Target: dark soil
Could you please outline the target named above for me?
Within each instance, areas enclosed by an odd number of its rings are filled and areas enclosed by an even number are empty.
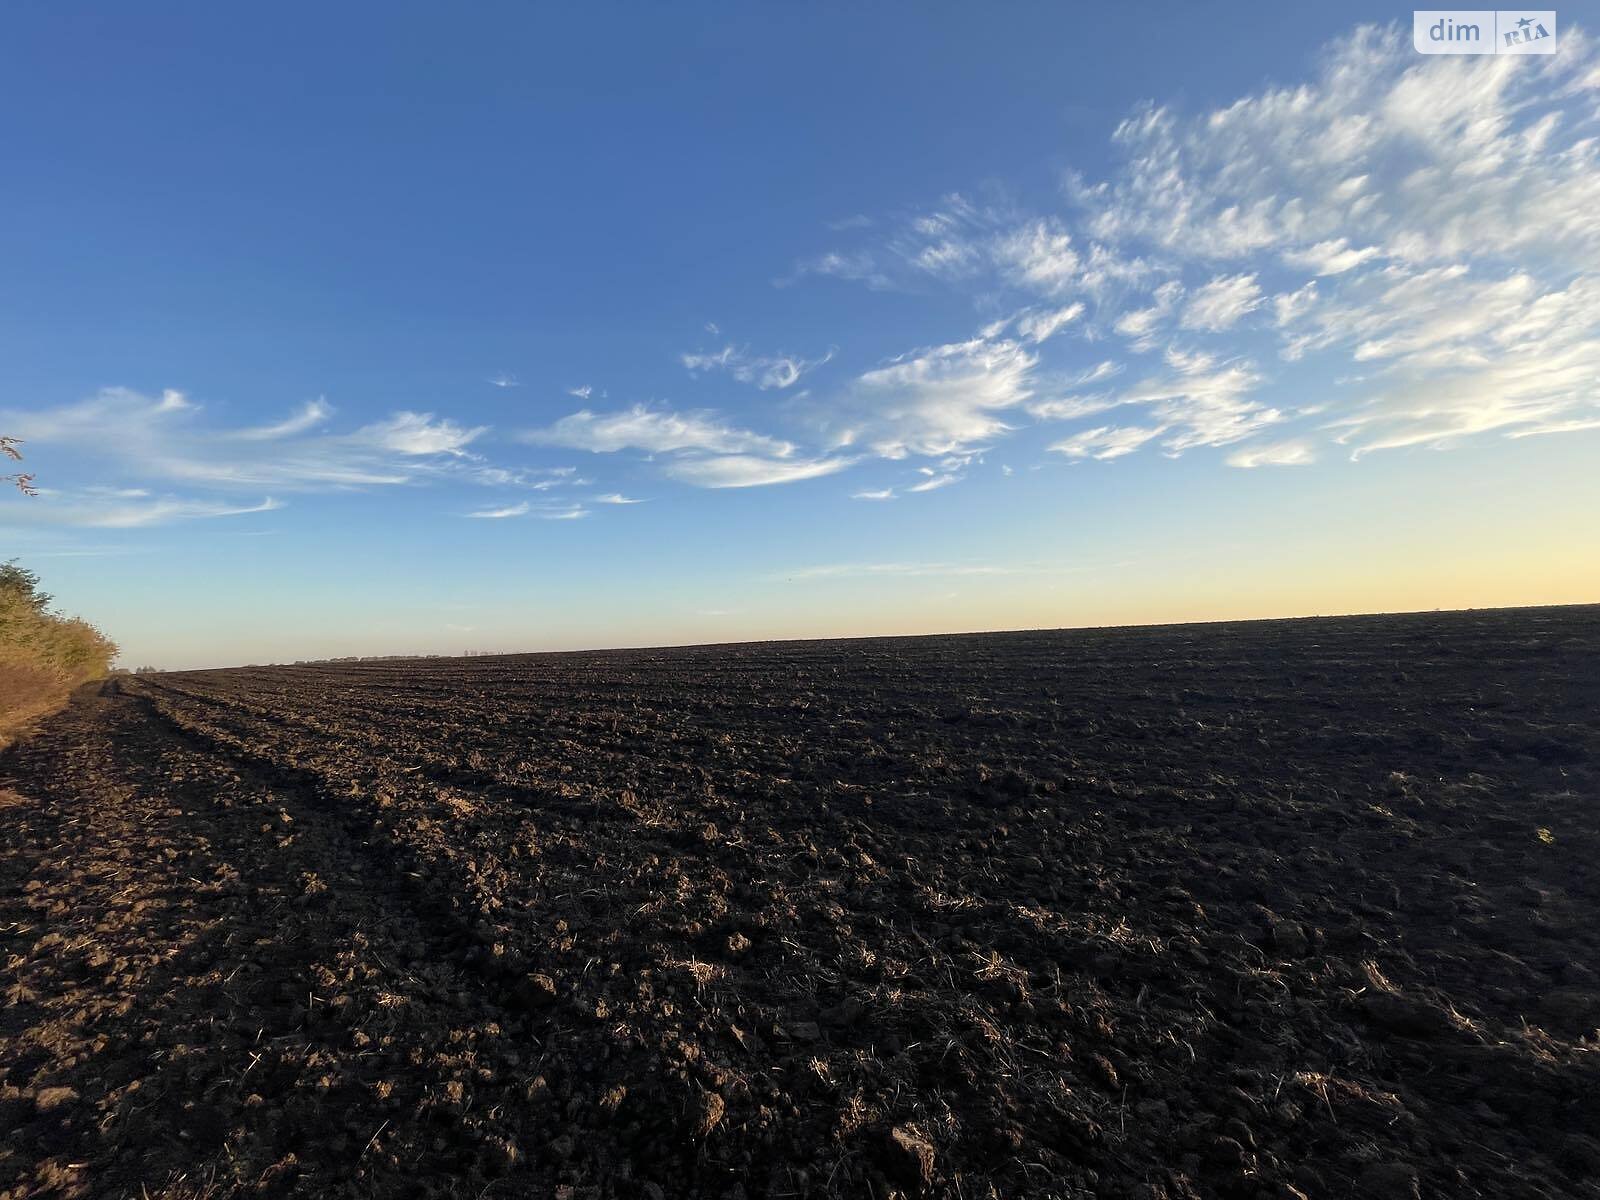
[[[125,679],[88,691],[0,762],[0,941],[0,1196],[310,1195],[610,1198],[735,1197],[1600,1197],[1600,608],[242,669]]]

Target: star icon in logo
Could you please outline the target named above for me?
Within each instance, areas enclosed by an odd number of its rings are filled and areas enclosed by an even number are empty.
[[[1517,23],[1520,29],[1525,29],[1533,23],[1531,19],[1524,17]]]

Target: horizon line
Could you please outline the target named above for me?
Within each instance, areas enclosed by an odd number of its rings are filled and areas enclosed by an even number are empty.
[[[292,667],[361,662],[454,660],[468,658],[517,658],[607,654],[663,650],[704,650],[750,646],[803,645],[874,641],[988,637],[1033,634],[1113,632],[1123,630],[1151,630],[1236,625],[1356,620],[1389,617],[1455,616],[1473,613],[1509,613],[1539,610],[1600,608],[1600,599],[1588,601],[1518,604],[1471,607],[1312,613],[1183,621],[1161,621],[1033,627],[953,630],[936,632],[849,634],[830,637],[754,638],[726,641],[626,644],[558,649],[463,651],[455,653],[388,653],[180,668],[157,668],[153,673],[191,673],[248,669],[254,667]],[[112,673],[132,673],[137,669],[116,667]]]

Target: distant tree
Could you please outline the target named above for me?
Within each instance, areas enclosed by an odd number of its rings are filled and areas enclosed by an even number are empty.
[[[9,483],[15,485],[22,494],[29,496],[37,496],[38,492],[33,483],[34,477],[31,473],[12,473],[0,476],[0,484]],[[13,437],[0,436],[0,455],[13,461],[21,461],[23,457],[17,447],[21,444],[21,440]]]

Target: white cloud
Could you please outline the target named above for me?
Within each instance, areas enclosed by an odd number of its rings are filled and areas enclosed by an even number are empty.
[[[403,455],[418,456],[445,454],[458,456],[463,454],[466,446],[486,432],[487,426],[466,429],[447,419],[436,419],[433,414],[401,411],[386,420],[364,427],[354,435],[357,440],[365,439],[380,447]]]
[[[240,430],[232,436],[247,440],[274,440],[304,433],[324,423],[334,412],[322,397],[304,404],[298,412],[276,424]]]
[[[984,266],[985,254],[977,236],[987,221],[986,216],[958,193],[943,198],[939,209],[912,219],[907,227],[890,241],[889,247],[914,273],[932,275],[951,280],[961,280],[974,275]]]
[[[981,257],[977,246],[951,238],[923,246],[912,258],[912,265],[926,273],[957,278],[973,274],[979,268]]]
[[[1069,420],[1096,414],[1116,406],[1119,402],[1111,391],[1076,393],[1069,390],[1066,394],[1027,403],[1026,410],[1037,419],[1054,421]],[[1061,386],[1072,389],[1105,382],[1121,374],[1124,369],[1121,364],[1112,360],[1104,360],[1091,367],[1076,371],[1062,381]]]
[[[1359,280],[1335,303],[1323,304],[1295,327],[1296,349],[1341,348],[1368,369],[1356,382],[1360,398],[1330,414],[1326,426],[1357,453],[1418,445],[1447,446],[1469,436],[1497,432],[1510,436],[1579,431],[1588,427],[1598,405],[1593,381],[1600,378],[1600,275],[1582,274],[1563,287],[1552,287],[1524,272],[1482,278],[1460,265],[1420,269],[1390,267]]]
[[[1321,411],[1322,424],[1269,444],[1308,462],[1330,435],[1359,453],[1417,445],[1447,446],[1469,436],[1573,433],[1594,427],[1596,366],[1600,356],[1600,70],[1594,43],[1582,29],[1564,28],[1562,54],[1546,60],[1414,55],[1401,29],[1361,28],[1332,44],[1308,80],[1258,88],[1210,111],[1149,104],[1127,116],[1112,137],[1120,162],[1101,183],[1069,175],[1063,212],[1036,216],[951,196],[860,248],[830,257],[833,273],[911,287],[937,280],[963,289],[978,310],[1011,309],[972,342],[915,353],[862,377],[828,427],[843,444],[860,443],[883,455],[938,454],[1008,434],[1019,410],[1038,420],[1071,420],[1134,405],[1148,418],[1100,430],[1159,428],[1165,452],[1234,445]],[[1055,334],[1069,314],[1089,342],[1115,331],[1142,353],[1165,351],[1167,370],[1119,391],[1069,379]],[[1287,363],[1323,358],[1268,381],[1253,363],[1270,337]],[[1174,327],[1203,336],[1203,349],[1173,347]],[[1235,462],[1268,462],[1254,441],[1232,452]],[[966,374],[979,349],[1001,360]],[[1305,378],[1342,380],[1307,396]]]
[[[1201,350],[1189,350],[1172,343],[1164,350],[1163,359],[1167,364],[1182,375],[1193,375],[1211,370],[1216,364],[1216,354]]]
[[[210,499],[170,495],[152,496],[138,489],[89,489],[74,491],[45,490],[25,506],[19,506],[15,515],[32,524],[125,529],[141,528],[179,521],[227,517],[272,511],[282,508],[282,503],[270,497],[253,504],[240,504]]]
[[[1243,446],[1228,455],[1225,460],[1228,466],[1247,469],[1271,465],[1289,466],[1294,465],[1306,465],[1315,461],[1315,450],[1304,438],[1273,443]]]
[[[918,483],[907,488],[908,493],[923,493],[939,489],[958,482],[964,477],[959,474],[953,473],[930,473],[929,477]]]
[[[519,386],[519,382],[516,376],[503,372],[499,372],[485,381],[498,388],[506,389]]]
[[[878,490],[867,490],[852,494],[853,499],[869,501],[886,501],[895,499],[895,491],[892,487]]]
[[[1209,113],[1186,115],[1167,108],[1149,107],[1123,123],[1115,138],[1128,155],[1127,167],[1115,181],[1082,197],[1095,208],[1089,225],[1097,237],[1148,242],[1199,259],[1242,258],[1263,250],[1312,254],[1315,247],[1340,242],[1414,261],[1443,261],[1483,252],[1581,253],[1591,261],[1600,241],[1594,165],[1596,145],[1575,126],[1560,120],[1594,58],[1587,37],[1573,29],[1561,55],[1526,71],[1516,58],[1439,56],[1418,59],[1400,30],[1365,27],[1333,46],[1315,80],[1293,87],[1269,88]]]
[[[77,445],[117,443],[132,439],[142,445],[160,437],[171,437],[182,431],[198,409],[179,392],[169,389],[156,399],[123,387],[105,388],[82,401],[46,410],[7,410],[4,415],[5,427],[15,435],[31,441]]]
[[[593,392],[593,387],[586,384],[566,389],[568,394],[581,400],[585,400],[589,399]]]
[[[487,465],[467,453],[466,447],[486,431],[485,427],[467,428],[427,413],[400,412],[345,435],[321,430],[333,410],[322,400],[312,401],[281,423],[230,430],[204,422],[202,409],[174,390],[153,398],[127,388],[108,388],[77,402],[49,409],[13,410],[0,414],[0,425],[43,446],[63,446],[90,461],[104,477],[145,483],[178,481],[220,489],[289,489],[305,491],[335,488],[401,484],[424,478],[452,475],[471,482]]]
[[[669,463],[664,469],[668,475],[696,486],[708,488],[738,488],[795,482],[836,473],[848,467],[855,460],[839,457],[815,459],[782,458],[776,459],[750,455],[724,455],[710,457],[682,458]]]
[[[734,488],[792,482],[830,474],[846,468],[855,460],[840,457],[798,458],[795,443],[734,427],[708,411],[675,412],[637,406],[613,413],[597,414],[586,410],[564,417],[548,428],[526,432],[522,439],[536,444],[559,445],[603,454],[630,449],[667,457],[661,468],[669,477],[704,488]]]
[[[1043,342],[1083,315],[1086,306],[1081,302],[1074,302],[1058,309],[1028,311],[1017,316],[1017,327],[1019,335],[1033,343]]]
[[[1033,221],[995,238],[993,253],[1002,271],[1015,285],[1047,295],[1055,295],[1069,290],[1077,281],[1083,263],[1072,244],[1072,238],[1058,222],[1046,219]]]
[[[1195,291],[1184,310],[1180,323],[1185,329],[1217,332],[1230,329],[1242,318],[1261,304],[1264,297],[1253,273],[1228,276],[1217,276]]]
[[[829,277],[864,283],[869,289],[886,290],[894,286],[888,274],[880,267],[876,258],[870,253],[851,253],[829,252],[814,258],[797,263],[791,274],[772,280],[775,287],[787,287],[810,275]]]
[[[1255,366],[1246,359],[1217,364],[1205,355],[1188,357],[1176,356],[1179,369],[1171,373],[1147,378],[1118,394],[1119,404],[1146,406],[1160,423],[1162,431],[1169,434],[1162,446],[1174,454],[1202,446],[1221,446],[1235,442],[1284,419],[1281,412],[1247,397],[1263,381]]]
[[[1153,335],[1171,313],[1183,292],[1183,286],[1178,281],[1169,281],[1155,289],[1150,306],[1125,312],[1114,322],[1115,332],[1131,339],[1136,349],[1149,350],[1157,344]]]
[[[910,454],[937,456],[960,453],[1006,432],[1010,427],[999,415],[1026,402],[1032,395],[1029,374],[1038,359],[1018,342],[979,339],[918,350],[860,375],[850,392],[848,413],[840,439],[842,444],[864,443],[882,457],[899,458]]]
[[[945,196],[938,209],[906,221],[878,239],[876,248],[835,251],[799,264],[792,274],[775,282],[784,287],[808,275],[826,275],[865,282],[870,288],[914,290],[930,277],[953,285],[972,284],[1025,293],[1034,299],[1057,300],[1072,293],[1097,297],[1144,282],[1153,267],[1141,258],[1125,258],[1112,247],[1099,242],[1080,242],[1061,220],[1052,216],[1019,218],[1006,209],[978,206],[960,195]]]
[[[708,411],[676,412],[637,406],[601,415],[585,409],[562,418],[547,428],[527,432],[522,437],[533,444],[552,445],[603,453],[632,449],[652,453],[698,451],[728,454],[752,453],[784,458],[795,452],[794,444],[730,426]]]
[[[1284,252],[1283,259],[1286,263],[1308,270],[1320,277],[1341,274],[1379,256],[1381,252],[1375,247],[1351,248],[1345,237],[1320,242],[1301,250],[1289,250]]]
[[[611,505],[631,505],[644,502],[637,499],[630,498],[619,493],[610,493],[594,497],[594,502]]]
[[[833,355],[832,349],[818,359],[810,360],[790,355],[763,356],[751,354],[745,350],[728,345],[719,351],[710,353],[683,353],[679,359],[691,373],[724,369],[740,382],[753,383],[763,390],[787,389],[797,382],[804,373],[830,361]]]
[[[1162,428],[1129,426],[1116,427],[1103,426],[1085,430],[1052,444],[1049,448],[1073,458],[1091,458],[1099,460],[1111,460],[1132,453],[1162,432]]]
[[[466,515],[472,518],[483,519],[505,519],[525,515],[530,511],[530,504],[526,502],[521,502],[510,506],[483,509],[472,512]]]
[[[1049,448],[1075,458],[1115,459],[1134,452],[1156,437],[1165,436],[1161,446],[1173,456],[1198,447],[1230,445],[1285,419],[1280,411],[1250,398],[1263,379],[1249,360],[1218,361],[1208,353],[1169,347],[1165,356],[1170,371],[1152,375],[1120,391],[1089,398],[1071,398],[1032,406],[1040,419],[1071,419],[1125,407],[1144,407],[1155,420],[1155,425],[1099,426],[1077,432],[1052,444]]]
[[[451,462],[446,464],[446,472],[450,477],[463,479],[482,486],[495,487],[518,487],[541,492],[567,486],[580,486],[588,481],[577,478],[575,467],[508,468],[493,466],[477,461],[467,463]]]
[[[1120,403],[1112,392],[1102,392],[1089,394],[1062,396],[1030,403],[1026,406],[1029,414],[1040,420],[1062,421],[1095,415],[1115,407]]]
[[[1280,293],[1272,298],[1275,324],[1281,328],[1291,324],[1308,312],[1317,301],[1318,295],[1316,282],[1312,281],[1291,292]]]

